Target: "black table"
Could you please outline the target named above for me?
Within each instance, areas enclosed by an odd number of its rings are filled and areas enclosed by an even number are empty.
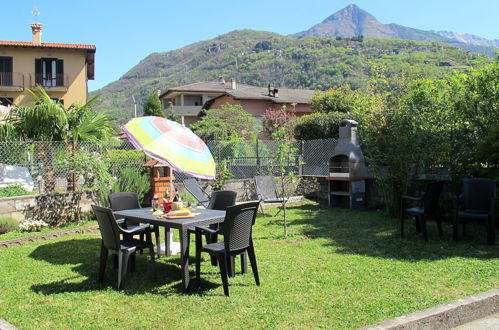
[[[167,228],[179,229],[180,235],[181,268],[182,276],[182,282],[184,290],[188,289],[190,280],[189,273],[189,240],[188,229],[197,226],[203,226],[223,222],[225,217],[225,211],[206,209],[194,210],[193,213],[201,213],[194,218],[180,219],[165,219],[152,215],[152,212],[150,208],[142,208],[140,209],[134,209],[118,211],[113,212],[116,217],[124,218]]]

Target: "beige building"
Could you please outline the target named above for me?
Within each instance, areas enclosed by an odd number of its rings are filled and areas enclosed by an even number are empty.
[[[97,48],[93,45],[54,43],[41,43],[42,24],[31,24],[32,32],[32,42],[16,41],[0,41],[0,105],[7,106],[11,104],[20,105],[26,105],[32,103],[32,98],[27,89],[35,90],[37,85],[41,85],[55,102],[59,100],[67,106],[74,103],[83,104],[87,102],[88,93],[87,80],[94,80],[94,57]]]
[[[243,109],[252,115],[259,121],[267,109],[278,109],[284,106],[299,116],[312,113],[314,111],[309,107],[309,102],[314,93],[313,90],[289,89],[274,89],[269,86],[266,88],[242,84],[237,84],[234,79],[227,83],[223,78],[218,81],[202,82],[171,88],[159,96],[163,106],[165,113],[171,105],[174,113],[181,116],[185,124],[189,125],[199,120],[203,109],[211,109],[218,108],[225,103],[241,105]]]

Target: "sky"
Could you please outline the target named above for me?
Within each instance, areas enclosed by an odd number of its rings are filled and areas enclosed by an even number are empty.
[[[235,30],[247,29],[269,31],[286,35],[306,30],[341,9],[353,3],[371,14],[383,24],[393,23],[424,30],[443,30],[473,34],[489,39],[499,39],[499,0],[421,0],[417,1],[401,0],[299,0],[190,0],[186,1],[160,0],[90,0],[82,1],[38,0],[0,0],[3,14],[0,32],[0,40],[31,41],[31,23],[43,23],[42,42],[52,42],[90,44],[97,46],[95,80],[89,82],[89,91],[96,90],[118,79],[150,54],[171,51],[201,40],[208,40]],[[35,6],[40,13],[36,16],[31,13]]]

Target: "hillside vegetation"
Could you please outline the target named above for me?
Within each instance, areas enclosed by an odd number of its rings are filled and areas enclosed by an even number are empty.
[[[278,87],[315,89],[322,90],[347,84],[356,89],[366,89],[368,85],[377,87],[378,91],[394,91],[407,80],[424,77],[439,78],[454,72],[463,72],[472,67],[478,67],[491,62],[489,57],[464,51],[445,44],[391,39],[373,39],[330,37],[304,37],[300,38],[288,37],[269,32],[242,30],[222,35],[214,39],[195,43],[180,49],[163,53],[154,53],[143,60],[118,80],[93,93],[102,95],[95,108],[108,111],[116,119],[118,124],[126,122],[133,114],[132,93],[138,101],[139,115],[147,98],[153,90],[165,90],[172,87],[200,81],[210,81],[222,76],[226,78],[236,78],[238,82],[260,86],[272,83]]]

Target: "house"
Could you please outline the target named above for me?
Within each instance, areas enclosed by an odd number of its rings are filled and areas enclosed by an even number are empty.
[[[243,84],[237,84],[235,80],[227,82],[222,78],[218,81],[193,83],[188,85],[172,88],[160,95],[160,99],[166,112],[172,106],[173,112],[182,117],[186,125],[190,125],[200,119],[200,116],[203,109],[215,109],[226,103],[242,105],[243,109],[259,120],[261,119],[267,109],[278,109],[285,105],[288,110],[293,110],[297,116],[311,113],[313,111],[309,105],[309,101],[315,91],[311,90],[291,89],[276,89],[269,86],[265,88]]]
[[[13,103],[17,105],[28,105],[33,100],[27,89],[35,89],[36,85],[41,85],[54,101],[60,101],[67,105],[75,103],[82,104],[87,102],[88,93],[87,80],[94,80],[94,57],[97,48],[93,45],[56,43],[42,43],[41,39],[42,29],[42,24],[31,24],[32,32],[32,42],[18,41],[0,41],[0,106],[8,106]]]

